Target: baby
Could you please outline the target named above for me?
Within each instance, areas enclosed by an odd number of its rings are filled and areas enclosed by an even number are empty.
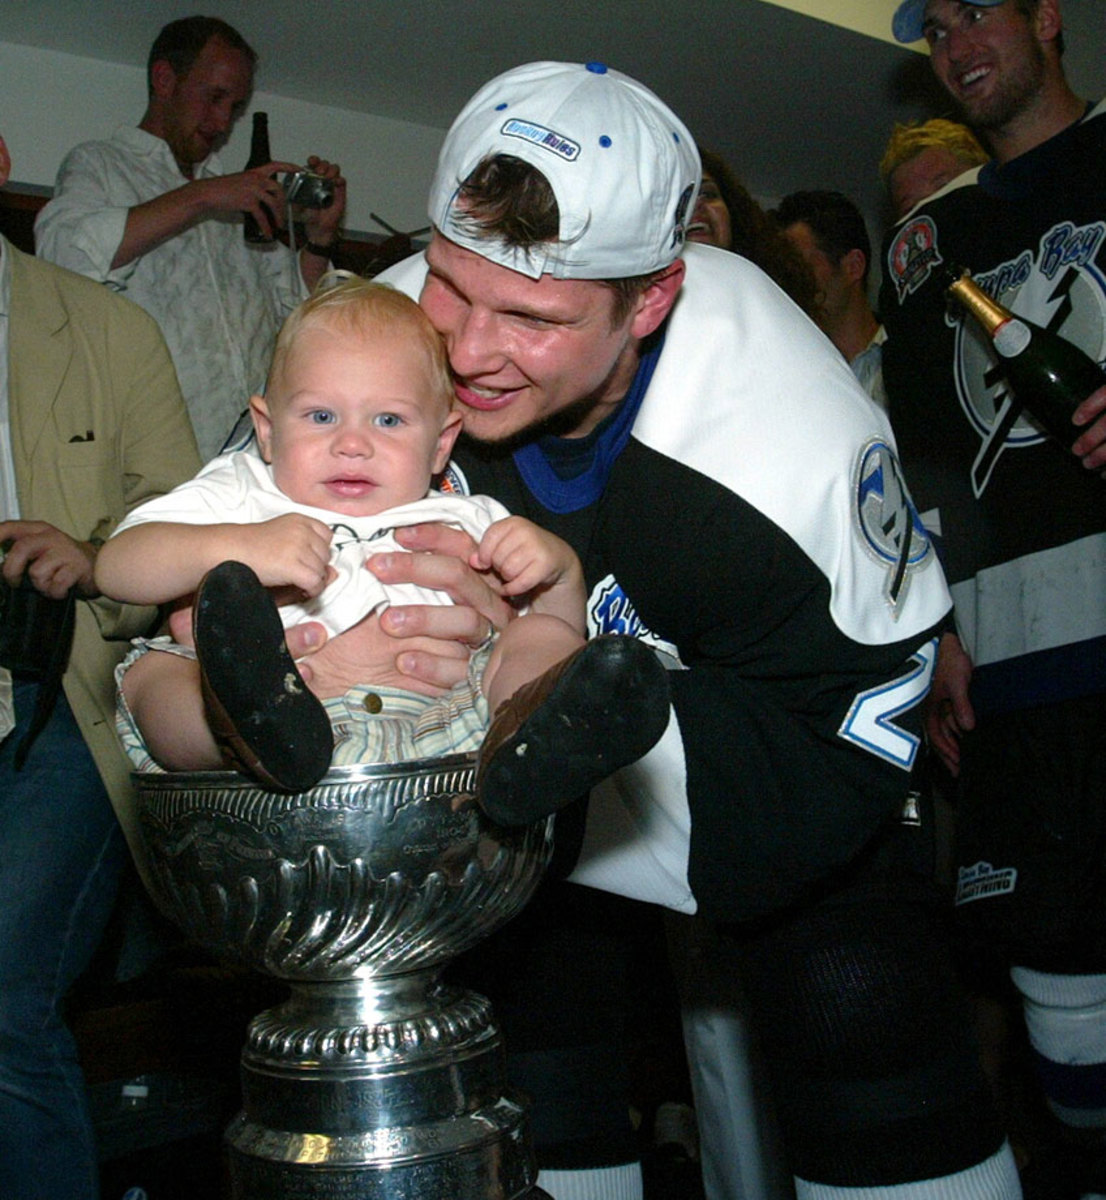
[[[201,770],[231,764],[275,791],[306,791],[334,764],[402,761],[479,749],[476,792],[485,811],[500,824],[525,824],[550,813],[651,749],[668,724],[666,671],[649,648],[631,637],[611,636],[585,641],[585,587],[580,563],[567,543],[487,498],[431,491],[431,479],[444,469],[461,426],[441,340],[414,301],[364,279],[328,280],[288,318],[277,340],[265,394],[249,401],[260,456],[248,449],[217,457],[193,480],[132,512],[97,555],[95,582],[107,596],[136,603],[165,604],[191,596],[195,651],[164,638],[139,643],[120,669],[119,729],[136,769]],[[383,585],[364,565],[369,554],[400,547],[390,536],[397,526],[442,521],[467,531],[477,545],[471,560],[511,602],[529,604],[501,633],[471,654],[467,679],[442,696],[419,695],[394,668],[339,697],[319,700],[304,683],[284,644],[284,627],[318,619],[334,637],[393,603],[451,603],[449,596],[408,585]]]

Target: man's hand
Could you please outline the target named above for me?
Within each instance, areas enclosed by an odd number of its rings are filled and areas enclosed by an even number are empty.
[[[228,175],[207,177],[192,181],[129,209],[122,239],[113,258],[112,269],[118,269],[159,245],[215,214],[250,212],[265,232],[274,233],[274,226],[283,227],[285,220],[284,190],[276,173],[298,170],[296,164],[280,161],[274,161],[258,167]]]
[[[515,609],[500,595],[500,584],[469,565],[478,545],[464,532],[442,524],[429,523],[401,528],[396,531],[396,540],[413,553],[374,554],[368,561],[368,568],[384,582],[410,582],[447,593],[453,602],[452,606],[410,606],[388,610],[393,615],[388,627],[393,634],[422,635],[461,641],[472,647],[484,643],[495,630],[502,630],[516,615]]]
[[[465,677],[471,651],[461,643],[421,638],[395,638],[382,628],[382,618],[370,615],[352,628],[331,639],[298,663],[302,676],[316,695],[323,699],[343,695],[352,685],[372,685],[396,687],[431,696],[440,695]],[[306,624],[285,632],[293,656],[300,656],[303,636],[326,635],[321,626]],[[433,679],[406,669],[417,665],[424,656],[434,663]]]
[[[1077,407],[1073,415],[1076,423],[1085,425],[1083,431],[1072,447],[1073,452],[1081,458],[1084,467],[1090,470],[1099,470],[1106,479],[1106,462],[1106,385],[1093,393]]]
[[[303,220],[308,240],[327,247],[336,241],[345,213],[347,194],[347,183],[341,173],[339,164],[330,162],[317,156],[308,156],[306,169],[331,181],[334,189],[333,203],[324,208],[298,208],[294,210],[297,216]]]
[[[924,716],[924,727],[931,746],[952,776],[958,776],[960,767],[960,748],[959,741],[961,734],[974,728],[975,718],[968,692],[973,667],[956,634],[944,634],[941,640],[931,689],[925,703]]]
[[[430,524],[398,529],[395,537],[416,553],[393,552],[371,556],[366,566],[384,582],[412,582],[449,593],[455,604],[388,607],[376,621],[366,622],[324,644],[325,634],[319,624],[305,624],[285,631],[289,648],[316,695],[339,695],[354,684],[378,681],[383,670],[412,690],[435,695],[463,680],[471,650],[485,642],[495,630],[505,628],[516,612],[467,561],[476,545],[466,533],[442,525]]]
[[[90,543],[77,541],[53,526],[39,521],[0,521],[0,543],[9,543],[0,570],[8,585],[17,586],[26,574],[37,591],[53,599],[62,599],[74,585],[82,597],[90,599],[100,595],[93,582],[93,566],[97,551]]]
[[[298,170],[296,164],[280,161],[274,161],[257,167],[227,175],[203,178],[188,186],[201,189],[209,214],[247,212],[253,215],[264,232],[271,235],[285,226],[285,193],[279,175]]]

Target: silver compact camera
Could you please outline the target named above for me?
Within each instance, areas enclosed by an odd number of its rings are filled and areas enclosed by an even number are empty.
[[[288,204],[313,209],[322,209],[330,206],[334,198],[334,189],[332,180],[307,170],[302,170],[284,175],[282,183]]]

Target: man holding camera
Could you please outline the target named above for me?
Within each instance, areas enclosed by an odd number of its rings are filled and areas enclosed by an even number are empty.
[[[166,24],[151,47],[148,63],[148,106],[138,128],[121,127],[110,140],[81,143],[61,164],[53,197],[36,221],[36,249],[41,256],[104,283],[141,305],[157,319],[167,340],[204,460],[218,453],[243,410],[248,396],[262,387],[275,335],[284,317],[303,298],[326,269],[345,207],[345,184],[336,165],[311,156],[306,166],[331,184],[334,199],[324,207],[304,209],[306,240],[296,254],[279,242],[258,246],[244,242],[241,213],[251,213],[266,233],[285,224],[286,200],[280,174],[298,170],[295,164],[277,161],[225,175],[215,153],[250,99],[257,55],[236,30],[217,18],[195,16]]]

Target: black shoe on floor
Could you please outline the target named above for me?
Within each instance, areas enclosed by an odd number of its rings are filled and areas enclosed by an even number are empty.
[[[247,565],[227,560],[208,572],[197,591],[193,613],[193,631],[209,725],[229,764],[272,790],[293,793],[308,790],[327,772],[333,752],[333,733],[324,705],[306,687],[286,646],[282,623],[272,596]]]
[[[667,672],[653,650],[632,636],[606,635],[587,642],[583,647],[520,689],[497,709],[480,753],[476,781],[477,801],[492,820],[506,826],[531,824],[584,795],[610,774],[642,757],[662,736],[669,722],[669,693]]]

